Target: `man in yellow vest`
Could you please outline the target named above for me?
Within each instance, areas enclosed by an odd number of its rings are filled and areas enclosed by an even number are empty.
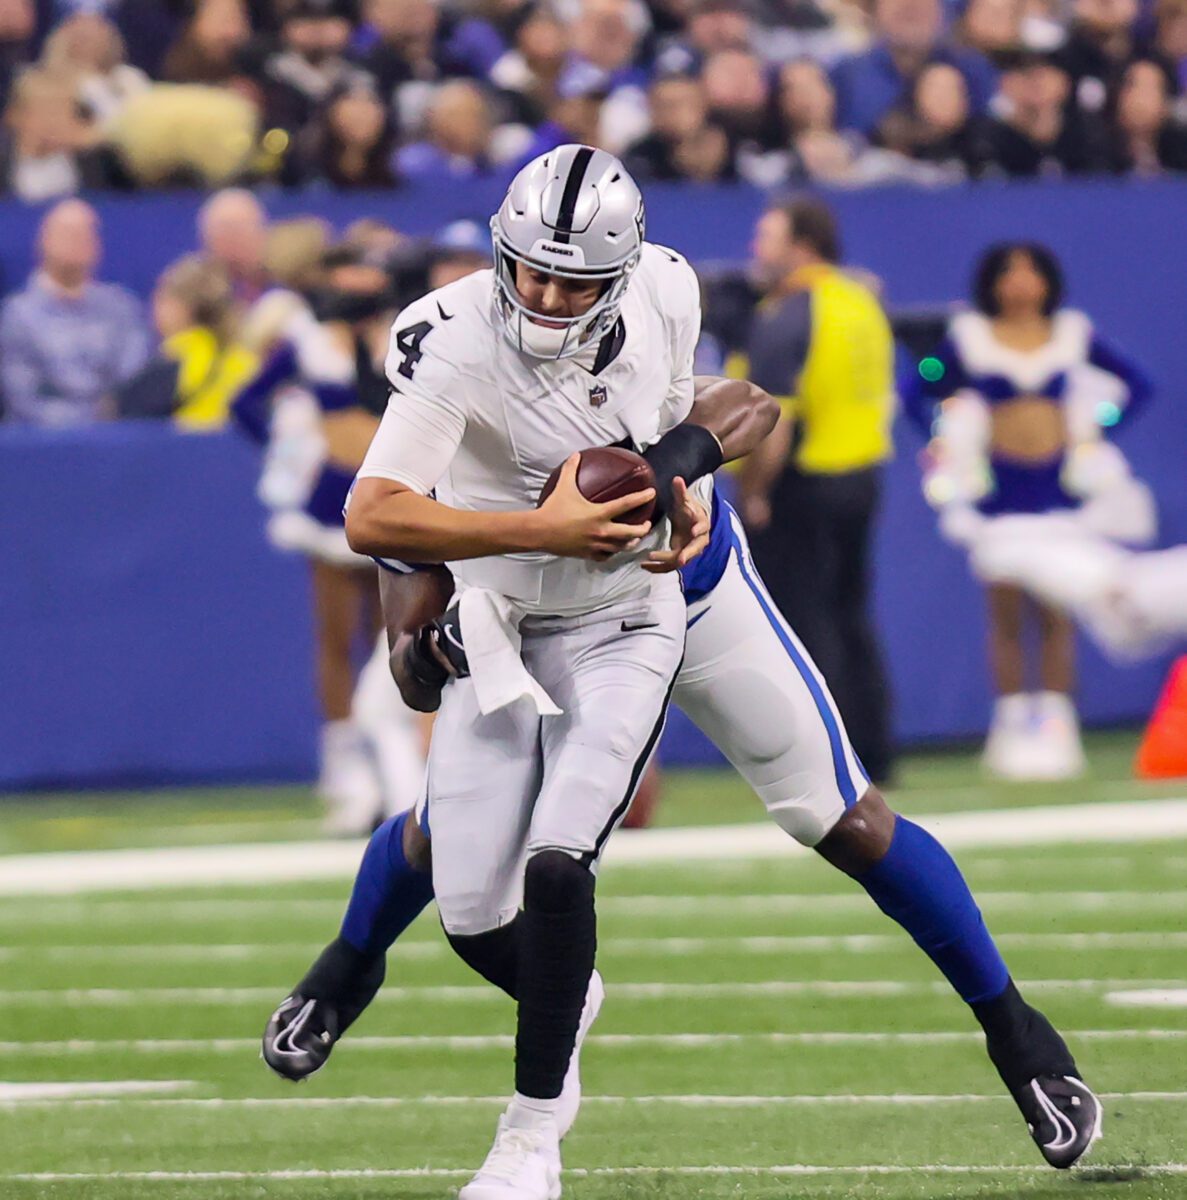
[[[886,781],[892,766],[888,695],[878,643],[869,614],[872,532],[879,504],[882,464],[892,453],[890,430],[894,409],[894,350],[890,326],[869,281],[839,268],[840,248],[834,215],[821,201],[804,197],[769,209],[758,222],[753,247],[754,268],[766,293],[753,318],[748,347],[750,379],[783,402],[783,420],[742,470],[741,505],[756,562],[780,609],[803,641],[830,686],[857,751],[873,781]]]

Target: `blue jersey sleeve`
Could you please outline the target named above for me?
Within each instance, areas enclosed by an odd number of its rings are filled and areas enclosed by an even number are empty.
[[[1146,405],[1153,391],[1152,380],[1137,363],[1099,337],[1094,335],[1089,348],[1088,361],[1094,366],[1114,376],[1124,384],[1127,390],[1127,400],[1117,419],[1107,423],[1113,426],[1130,419]]]
[[[276,388],[294,378],[298,372],[295,348],[289,342],[281,342],[271,353],[255,376],[241,389],[232,402],[231,413],[234,420],[247,435],[262,446],[268,442],[271,410],[271,397]]]

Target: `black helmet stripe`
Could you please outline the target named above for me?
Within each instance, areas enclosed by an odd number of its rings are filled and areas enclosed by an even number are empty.
[[[560,203],[555,229],[554,240],[560,243],[570,243],[576,204],[588,165],[595,151],[590,147],[583,146],[576,153],[565,184]]]

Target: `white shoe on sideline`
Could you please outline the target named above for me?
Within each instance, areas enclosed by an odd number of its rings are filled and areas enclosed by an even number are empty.
[[[559,1138],[563,1139],[571,1129],[577,1117],[581,1101],[581,1088],[579,1062],[582,1045],[599,1012],[605,997],[605,986],[599,972],[595,969],[591,976],[577,1034],[574,1050],[564,1082],[556,1115],[556,1122]]]
[[[458,1200],[559,1200],[561,1193],[561,1162],[556,1121],[554,1117],[541,1117],[530,1125],[511,1124],[514,1102],[500,1118],[494,1144],[478,1173],[460,1191]]]
[[[995,703],[992,721],[982,757],[982,766],[987,772],[1004,779],[1020,780],[1031,778],[1033,737],[1032,728],[1033,709],[1031,696],[1022,692],[999,697]]]
[[[1083,774],[1086,767],[1077,713],[1073,702],[1067,694],[1045,691],[1034,695],[1036,754],[1034,778],[1053,780],[1073,779]]]

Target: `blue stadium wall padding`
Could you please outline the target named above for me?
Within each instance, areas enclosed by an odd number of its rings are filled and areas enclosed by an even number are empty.
[[[43,434],[0,426],[0,789],[56,784],[309,778],[314,769],[315,731],[307,570],[301,562],[268,549],[254,492],[257,457],[233,435],[187,436],[135,423],[78,433]],[[848,258],[882,276],[891,305],[937,304],[963,297],[976,253],[990,240],[1020,236],[1049,242],[1065,261],[1071,302],[1086,309],[1106,334],[1139,358],[1154,376],[1159,391],[1148,411],[1120,435],[1122,447],[1159,496],[1163,545],[1187,541],[1187,340],[1183,336],[1183,290],[1187,272],[1187,183],[1008,184],[924,191],[893,189],[833,196],[843,223]],[[941,542],[918,490],[917,435],[900,423],[878,540],[876,607],[888,654],[899,736],[911,742],[973,736],[985,729],[989,706],[982,599],[959,553]],[[104,274],[146,295],[158,270],[191,245],[198,197],[101,197],[107,253]],[[751,189],[656,189],[649,191],[649,234],[699,259],[742,259],[763,198]],[[437,195],[411,190],[383,197],[277,193],[264,198],[274,215],[317,211],[340,227],[360,215],[381,215],[418,234],[453,216],[481,216],[494,205],[497,188]],[[1148,715],[1167,660],[1118,668],[1085,647],[1081,667],[1082,710],[1089,724],[1136,722]],[[40,211],[4,201],[0,205],[0,268],[6,288],[23,280]],[[668,762],[717,761],[709,746],[675,713],[662,748]]]

